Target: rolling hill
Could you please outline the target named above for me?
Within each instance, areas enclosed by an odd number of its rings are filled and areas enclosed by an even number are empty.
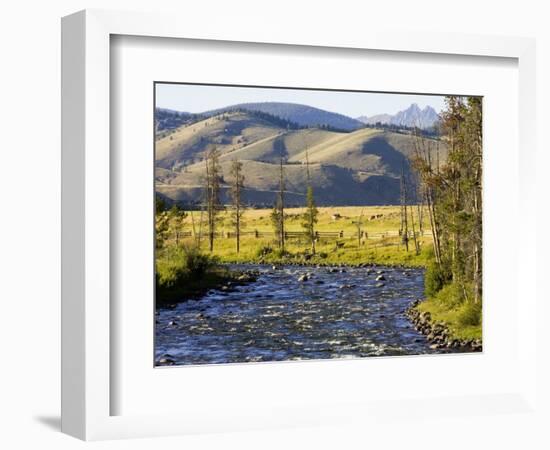
[[[220,151],[220,163],[224,176],[222,182],[222,200],[228,203],[229,168],[234,159],[242,161],[245,178],[244,200],[251,205],[272,206],[278,189],[279,165],[282,155],[286,182],[286,201],[288,205],[304,205],[307,180],[305,162],[308,157],[316,202],[321,206],[398,204],[399,200],[401,170],[409,171],[408,156],[414,152],[416,138],[412,135],[367,128],[346,132],[316,128],[288,129],[266,116],[239,109],[234,111],[225,111],[190,124],[185,124],[175,129],[168,136],[158,136],[156,143],[156,189],[159,194],[171,200],[183,203],[199,203],[202,197],[205,170],[204,153],[214,146]],[[426,140],[435,145],[436,140]]]
[[[278,102],[263,102],[261,103],[246,103],[238,104],[204,113],[206,115],[217,115],[224,112],[237,110],[244,111],[255,111],[264,113],[284,119],[294,123],[302,127],[328,127],[339,130],[350,131],[361,128],[365,125],[360,121],[341,114],[327,111],[306,105],[301,104]]]

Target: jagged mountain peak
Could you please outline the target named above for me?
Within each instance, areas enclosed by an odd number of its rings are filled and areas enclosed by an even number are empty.
[[[439,116],[433,107],[426,105],[422,110],[417,103],[412,103],[409,107],[393,115],[387,114],[380,114],[370,117],[362,116],[357,119],[368,125],[376,125],[377,123],[394,125],[398,126],[417,127],[425,129],[431,127],[439,120]]]

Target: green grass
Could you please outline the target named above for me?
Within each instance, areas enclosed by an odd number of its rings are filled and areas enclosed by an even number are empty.
[[[450,284],[444,287],[437,293],[433,296],[422,302],[417,306],[418,310],[430,313],[432,321],[445,323],[449,330],[453,338],[462,340],[477,339],[482,340],[482,307],[481,302],[475,304],[471,299],[465,298],[458,285]]]
[[[399,238],[373,240],[361,246],[354,240],[350,239],[344,240],[344,246],[338,249],[332,240],[322,241],[316,245],[316,256],[309,257],[309,242],[296,239],[288,240],[285,246],[286,256],[282,259],[275,244],[271,239],[256,239],[247,237],[241,240],[241,253],[236,252],[234,241],[229,239],[220,240],[216,242],[213,254],[220,258],[221,262],[281,262],[288,261],[315,264],[315,263],[356,265],[361,264],[399,265],[415,267],[424,267],[428,262],[431,254],[431,250],[426,242],[420,254],[416,255],[411,244],[408,253],[402,245],[397,245]],[[257,249],[266,248],[272,248],[272,252],[262,257]]]

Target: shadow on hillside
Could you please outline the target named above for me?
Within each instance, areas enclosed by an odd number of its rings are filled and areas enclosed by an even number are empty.
[[[375,136],[364,143],[362,150],[363,154],[371,154],[380,157],[382,163],[391,174],[395,176],[400,176],[403,168],[405,173],[410,173],[411,167],[408,158],[401,152],[388,143],[384,136]]]

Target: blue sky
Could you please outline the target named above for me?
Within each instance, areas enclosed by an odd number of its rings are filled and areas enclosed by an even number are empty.
[[[385,113],[393,114],[408,107],[412,103],[416,103],[422,108],[430,104],[438,113],[444,105],[444,96],[407,94],[350,92],[310,90],[236,87],[228,86],[209,86],[174,84],[156,84],[156,107],[166,108],[194,113],[198,113],[239,103],[258,102],[288,102],[304,104],[353,117],[365,115],[369,116]]]

